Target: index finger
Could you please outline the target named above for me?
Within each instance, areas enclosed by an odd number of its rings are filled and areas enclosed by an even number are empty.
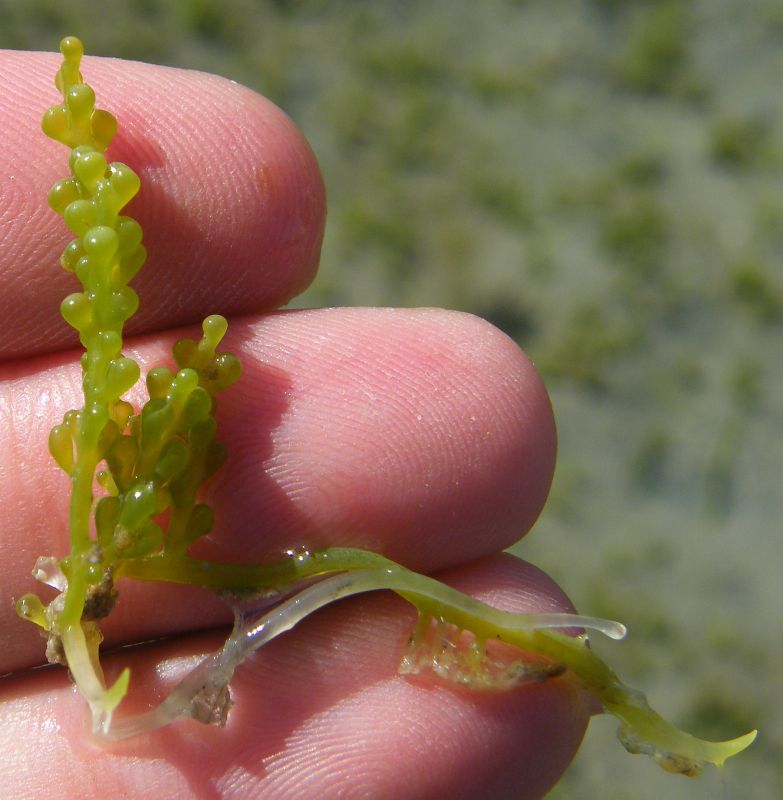
[[[85,57],[81,72],[96,92],[98,105],[117,116],[120,130],[107,151],[109,161],[123,161],[141,176],[142,189],[126,210],[142,224],[149,259],[133,285],[142,298],[139,312],[127,329],[132,334],[195,322],[211,312],[232,315],[259,312],[285,303],[307,286],[315,275],[324,227],[325,193],[316,160],[305,139],[286,115],[265,98],[229,80],[202,73],[114,59]],[[58,267],[59,256],[70,236],[63,221],[45,206],[50,185],[67,174],[68,149],[46,138],[39,126],[44,110],[61,101],[52,81],[61,60],[59,54],[0,51],[0,67],[6,88],[0,98],[0,205],[0,359],[50,351],[75,344],[76,338],[56,312],[63,297],[74,290],[72,277]]]

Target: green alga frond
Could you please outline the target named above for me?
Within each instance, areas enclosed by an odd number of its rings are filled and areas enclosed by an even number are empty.
[[[720,765],[754,741],[755,731],[726,742],[706,742],[676,729],[652,710],[643,694],[627,687],[590,648],[584,630],[594,630],[619,640],[626,631],[620,623],[572,614],[516,614],[500,611],[426,576],[420,575],[376,553],[350,548],[292,552],[272,564],[219,563],[195,558],[189,552],[192,543],[213,529],[213,510],[198,498],[204,482],[222,465],[227,451],[216,439],[216,395],[239,379],[242,365],[234,355],[217,351],[228,325],[219,314],[205,318],[200,340],[182,339],[172,349],[177,368],[155,367],[145,376],[149,400],[138,411],[123,397],[140,379],[139,365],[123,353],[123,327],[138,307],[138,297],[129,284],[146,259],[139,223],[120,212],[141,187],[138,176],[123,163],[108,163],[104,154],[118,126],[112,114],[95,108],[95,95],[79,73],[83,49],[80,40],[68,36],[60,45],[64,59],[55,81],[64,101],[45,112],[44,133],[70,147],[69,176],[53,185],[48,201],[74,234],[60,261],[82,286],[61,303],[62,317],[75,329],[85,350],[81,360],[84,406],[67,411],[49,435],[49,450],[71,482],[70,552],[62,558],[39,557],[33,575],[59,592],[47,606],[34,594],[19,598],[16,611],[48,634],[47,659],[65,664],[92,712],[94,732],[109,738],[136,735],[184,717],[224,725],[231,704],[229,682],[237,666],[250,654],[328,603],[367,591],[392,590],[413,605],[420,614],[399,670],[408,675],[427,671],[477,691],[504,691],[528,683],[568,679],[587,690],[621,721],[620,740],[629,751],[648,754],[669,771],[693,776],[706,764]],[[158,707],[137,717],[115,718],[114,713],[129,687],[128,669],[107,689],[99,659],[100,621],[113,610],[119,578],[196,585],[214,590],[235,608],[235,625],[224,646],[197,665]],[[499,642],[514,654],[497,652]]]
[[[85,351],[81,360],[84,407],[68,411],[50,433],[49,446],[54,459],[71,479],[70,554],[58,562],[61,594],[46,608],[32,595],[19,601],[19,614],[45,625],[50,637],[49,651],[66,664],[93,710],[96,727],[107,729],[114,709],[128,686],[127,673],[109,690],[105,689],[97,653],[101,638],[96,621],[109,613],[116,597],[115,574],[119,561],[146,557],[165,550],[179,552],[212,528],[212,509],[196,500],[201,485],[223,463],[225,450],[215,439],[214,395],[234,382],[242,371],[236,357],[216,351],[228,325],[218,314],[204,320],[202,341],[183,340],[174,346],[179,372],[159,368],[146,377],[150,398],[138,414],[122,396],[136,385],[141,373],[138,364],[122,352],[124,324],[138,310],[138,296],[129,284],[147,258],[140,225],[121,211],[140,189],[140,179],[126,164],[107,162],[104,152],[118,128],[111,113],[95,108],[95,94],[79,73],[83,48],[79,40],[69,36],[60,43],[64,60],[55,82],[64,100],[47,111],[41,124],[46,134],[70,147],[70,175],[54,184],[48,198],[50,207],[59,214],[76,237],[65,247],[60,264],[81,283],[81,291],[68,295],[61,304],[62,317],[78,334]],[[106,494],[98,499],[93,495],[96,481]]]

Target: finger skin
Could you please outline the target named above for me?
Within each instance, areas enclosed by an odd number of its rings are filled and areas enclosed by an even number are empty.
[[[109,109],[119,120],[119,132],[107,152],[108,160],[126,162],[141,178],[143,188],[124,211],[140,221],[150,258],[133,285],[141,298],[140,311],[128,326],[132,333],[194,323],[210,313],[246,314],[282,305],[308,286],[316,270],[324,228],[325,194],[318,166],[308,144],[287,116],[263,97],[231,81],[201,73],[111,59],[85,57],[82,68],[85,79],[96,90],[98,107]],[[76,335],[58,316],[61,298],[76,290],[75,279],[59,267],[59,255],[72,236],[59,216],[47,208],[46,198],[52,183],[67,176],[68,148],[46,138],[39,126],[45,109],[62,101],[52,83],[61,60],[58,54],[0,51],[0,65],[6,89],[0,95],[0,259],[0,360],[76,345]]]
[[[241,356],[245,373],[219,401],[220,439],[228,446],[229,460],[208,486],[207,500],[215,506],[216,530],[199,552],[216,560],[261,562],[275,560],[291,547],[359,546],[377,550],[415,569],[429,571],[487,556],[517,541],[533,523],[545,500],[554,467],[555,429],[546,393],[528,360],[510,339],[485,322],[469,315],[436,310],[325,309],[287,312],[233,321],[225,347]],[[36,557],[67,553],[68,478],[52,462],[43,444],[51,426],[80,401],[78,364],[67,352],[0,368],[0,430],[9,431],[0,455],[0,531],[0,585],[8,599],[41,588],[29,575]],[[182,629],[193,629],[218,622],[220,605],[193,589],[186,605],[170,609],[164,600],[170,588],[133,583],[122,589],[121,601],[105,627],[110,641],[132,641]],[[35,629],[15,619],[11,601],[0,604],[0,673],[40,662],[42,645]],[[146,367],[170,361],[172,334],[139,342],[127,350]]]
[[[239,668],[232,682],[233,707],[226,730],[219,730],[182,719],[164,730],[108,746],[97,746],[85,731],[84,706],[68,687],[63,671],[23,676],[0,690],[4,711],[1,724],[0,796],[24,799],[40,795],[70,797],[74,786],[81,787],[80,797],[137,797],[149,791],[176,798],[378,798],[541,798],[572,759],[586,728],[587,708],[583,695],[566,677],[498,693],[467,690],[427,674],[400,677],[396,672],[414,618],[407,605],[386,592],[340,603],[317,614],[266,647]],[[571,610],[566,597],[538,570],[509,556],[498,556],[438,577],[508,610]],[[181,673],[186,657],[218,646],[218,637],[191,637],[144,650],[124,652],[106,660],[113,675],[119,663],[132,665],[136,707],[143,707]],[[163,657],[164,665],[156,674],[150,668]],[[52,795],[51,774],[61,778]]]
[[[235,458],[208,492],[222,525],[202,551],[211,557],[265,560],[287,547],[350,544],[380,550],[420,570],[478,559],[511,543],[530,526],[546,497],[554,456],[554,432],[547,397],[528,362],[510,341],[483,322],[442,312],[353,309],[271,315],[238,321],[228,346],[243,356],[247,379],[221,401],[223,436]],[[60,669],[0,681],[0,797],[129,796],[154,791],[177,797],[541,797],[563,771],[581,740],[588,712],[583,696],[565,679],[497,695],[468,692],[422,678],[401,678],[394,672],[412,620],[400,601],[386,595],[326,611],[251,660],[233,684],[238,705],[225,732],[184,723],[141,740],[97,751],[84,732],[83,709]],[[86,59],[83,70],[103,106],[120,118],[120,133],[107,156],[130,164],[142,176],[142,194],[127,210],[142,223],[151,259],[135,285],[144,303],[130,331],[159,331],[212,313],[247,314],[281,304],[303,289],[314,275],[323,231],[324,190],[312,152],[287,118],[260,96],[215,77],[105,59]],[[59,99],[49,87],[59,56],[3,52],[0,61],[12,91],[0,99],[0,133],[10,145],[0,155],[0,207],[7,213],[0,230],[0,359],[27,357],[0,366],[0,428],[11,433],[0,457],[0,585],[7,601],[33,587],[23,576],[39,553],[65,553],[66,479],[47,464],[41,441],[66,408],[79,405],[79,371],[67,349],[76,338],[54,313],[62,297],[73,289],[72,278],[52,268],[68,238],[63,223],[40,205],[51,184],[62,176],[67,151],[38,134],[41,111]],[[122,601],[107,628],[109,643],[205,628],[225,619],[225,612],[196,589],[122,585]],[[530,567],[501,559],[462,569],[453,579],[519,609],[568,609],[567,599]],[[168,644],[109,658],[110,672],[128,661],[140,675],[135,688],[160,689],[170,677],[151,671],[162,655],[185,657],[218,646],[218,637],[192,633]],[[22,634],[9,601],[0,607],[0,673],[40,662],[41,642],[29,625]],[[127,347],[146,366],[159,364],[173,337],[167,333]]]

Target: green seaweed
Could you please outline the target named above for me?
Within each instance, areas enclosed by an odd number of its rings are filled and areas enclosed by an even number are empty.
[[[54,184],[48,200],[76,236],[66,247],[60,263],[80,281],[82,290],[66,297],[61,306],[62,317],[80,334],[84,407],[67,411],[48,439],[52,456],[71,479],[70,552],[62,558],[41,557],[33,575],[60,592],[47,606],[32,593],[18,600],[17,613],[47,631],[47,659],[65,664],[91,710],[95,735],[112,738],[138,734],[185,717],[225,725],[230,704],[229,681],[245,657],[322,606],[353,594],[384,589],[393,591],[414,605],[420,614],[399,671],[409,674],[428,671],[479,691],[501,691],[526,683],[565,679],[581,685],[621,721],[620,740],[630,752],[649,754],[668,771],[694,776],[706,764],[720,765],[754,741],[755,731],[727,742],[707,742],[675,729],[652,710],[642,694],[628,687],[590,650],[586,633],[573,635],[563,631],[593,629],[617,639],[626,633],[622,624],[573,614],[515,614],[503,612],[377,554],[351,547],[292,553],[274,564],[216,563],[190,556],[190,545],[212,529],[213,509],[198,500],[201,486],[223,463],[226,449],[216,440],[215,396],[240,378],[239,359],[218,349],[228,324],[217,314],[205,318],[201,340],[181,339],[172,349],[177,371],[158,366],[145,376],[149,400],[138,410],[122,397],[140,380],[140,367],[122,352],[124,323],[135,313],[139,298],[129,286],[146,257],[139,223],[119,213],[139,189],[139,177],[125,164],[107,163],[103,154],[117,129],[114,116],[95,107],[95,96],[80,74],[82,42],[69,36],[60,43],[64,60],[55,80],[64,102],[48,110],[43,121],[44,133],[70,147],[70,176]],[[223,648],[200,662],[157,708],[136,717],[115,713],[130,685],[128,668],[107,688],[99,661],[100,621],[112,612],[119,578],[187,584],[213,589],[234,607],[236,623]],[[515,655],[497,651],[497,641],[513,646]]]

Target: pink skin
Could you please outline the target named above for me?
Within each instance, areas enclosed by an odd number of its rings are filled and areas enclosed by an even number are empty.
[[[505,335],[472,316],[437,310],[343,309],[264,313],[302,290],[314,276],[324,223],[324,189],[310,149],[283,113],[253,93],[212,76],[87,57],[83,69],[100,102],[120,118],[121,133],[108,158],[128,162],[143,178],[142,198],[128,210],[142,222],[151,258],[136,284],[143,306],[127,348],[145,367],[165,361],[177,327],[215,311],[232,317],[227,347],[242,356],[244,378],[220,400],[221,439],[229,446],[229,462],[208,488],[220,525],[202,551],[214,559],[272,560],[288,547],[368,546],[419,570],[435,571],[452,584],[509,610],[572,610],[566,596],[538,569],[499,552],[526,532],[543,506],[553,470],[556,437],[546,391],[522,352]],[[35,629],[14,617],[12,599],[38,588],[29,574],[37,554],[64,554],[67,480],[50,459],[43,444],[50,427],[80,401],[74,333],[56,318],[56,308],[75,281],[55,266],[68,234],[56,215],[39,210],[49,186],[63,175],[67,151],[38,134],[40,111],[57,100],[50,82],[60,60],[55,55],[2,52],[0,67],[11,92],[0,93],[0,211],[4,216],[0,256],[0,466],[0,673],[19,673],[0,682],[0,797],[137,797],[154,788],[158,796],[211,798],[450,797],[542,797],[570,762],[584,732],[590,708],[581,694],[563,678],[501,694],[468,692],[429,677],[403,678],[395,673],[414,617],[405,602],[384,593],[331,606],[258,653],[239,669],[232,687],[237,704],[224,731],[184,721],[153,734],[111,746],[97,746],[86,731],[84,705],[75,697],[64,670],[25,671],[43,660],[43,644]],[[128,708],[140,708],[180,674],[185,660],[218,646],[228,617],[223,605],[198,589],[129,583],[105,630],[110,645],[166,636],[163,642],[105,657],[108,676],[127,663],[134,670]]]

